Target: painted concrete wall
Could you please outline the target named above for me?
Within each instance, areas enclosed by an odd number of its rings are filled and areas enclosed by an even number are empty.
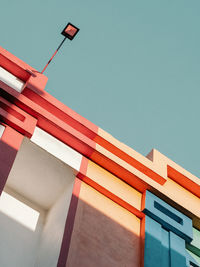
[[[74,171],[70,167],[41,148],[33,143],[25,137],[18,153],[13,166],[10,173],[7,181],[7,185],[12,188],[17,192],[33,202],[37,204],[46,210],[50,209],[57,199],[63,192],[64,188],[67,187],[68,181],[68,177],[74,176]]]
[[[129,267],[140,267],[140,220],[135,216],[123,208],[82,182],[81,187],[75,221],[66,267],[73,267],[77,266],[86,267],[92,267],[96,266],[101,267],[112,267],[110,266],[120,267],[124,266]]]
[[[17,221],[6,214],[0,211],[0,236],[1,234],[0,243],[0,266],[7,267],[15,266],[16,267],[56,267],[60,251],[65,224],[73,186],[74,177],[72,177],[70,186],[65,189],[65,190],[50,210],[46,216],[45,211],[26,200],[15,192],[14,194],[17,199],[24,202],[35,209],[36,208],[40,213],[36,228],[32,229]]]
[[[74,177],[70,177],[70,183],[63,193],[49,211],[47,215],[46,220],[42,234],[40,243],[39,248],[39,253],[36,265],[38,267],[53,267],[57,266],[57,263],[63,236],[65,224],[72,193],[74,181]]]
[[[45,217],[43,212],[40,208],[33,205],[21,196],[15,193],[14,197],[24,203],[28,204],[28,206],[38,210],[40,213],[39,219],[35,230],[31,230],[31,229],[16,221],[15,219],[1,211],[0,212],[0,237],[1,235],[0,242],[0,266],[5,267],[9,267],[13,266],[18,267],[26,267],[24,266],[35,267],[35,259],[37,255],[39,242],[41,233],[43,227],[44,217]]]
[[[128,203],[139,210],[141,210],[141,204],[142,194],[135,189],[124,182],[103,168],[89,160],[86,175],[89,177],[98,184],[102,186]]]

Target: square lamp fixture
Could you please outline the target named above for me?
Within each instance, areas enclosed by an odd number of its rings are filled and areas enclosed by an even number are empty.
[[[78,28],[72,24],[70,23],[68,23],[66,27],[65,27],[61,33],[63,35],[68,38],[68,39],[73,40],[73,39],[78,32],[79,30],[79,28]]]

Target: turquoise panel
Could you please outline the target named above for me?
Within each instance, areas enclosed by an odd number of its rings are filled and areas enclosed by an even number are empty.
[[[162,228],[161,235],[162,250],[161,254],[162,252],[162,256],[161,265],[163,267],[169,267],[170,265],[170,254],[169,237],[169,231],[166,230]]]
[[[173,232],[181,237],[188,242],[191,242],[193,238],[192,225],[192,220],[180,212],[178,211],[168,204],[150,192],[146,190],[146,194],[145,207],[143,211],[143,212],[152,218],[157,221],[166,229]]]
[[[144,267],[200,267],[198,262],[199,258],[195,255],[190,252],[190,255],[186,249],[186,241],[188,242],[187,247],[189,248],[199,246],[199,233],[194,233],[195,237],[193,242],[191,244],[192,236],[192,220],[169,205],[151,193],[147,191],[144,211],[146,215],[145,218],[145,240],[144,263]]]
[[[186,267],[186,255],[185,244],[185,240],[181,238],[172,232],[170,232],[170,263],[171,263],[170,267]]]
[[[161,231],[162,231],[161,225],[154,220],[147,216],[146,215],[145,222],[145,247],[144,262],[144,266],[147,267],[161,267],[162,255],[162,246],[161,239],[162,235]]]

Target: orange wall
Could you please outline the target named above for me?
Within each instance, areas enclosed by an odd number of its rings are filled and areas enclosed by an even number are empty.
[[[86,175],[88,177],[94,181],[98,184],[102,186],[109,191],[125,201],[129,204],[136,208],[136,209],[141,210],[141,204],[142,194],[135,189],[124,182],[103,168],[89,160]]]
[[[78,204],[69,252],[66,267],[73,267],[77,266],[88,267],[92,267],[96,266],[101,267],[109,267],[113,266],[118,267],[124,266],[129,267],[140,267],[140,226],[141,222],[140,219],[100,193],[83,182],[82,181]]]

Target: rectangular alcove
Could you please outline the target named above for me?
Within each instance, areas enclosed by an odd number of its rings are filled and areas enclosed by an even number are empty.
[[[56,267],[59,255],[67,216],[76,174],[74,170],[66,164],[61,161],[26,138],[25,137],[15,160],[14,164],[12,168],[5,187],[0,199],[0,266],[8,267],[12,266],[19,267]]]

